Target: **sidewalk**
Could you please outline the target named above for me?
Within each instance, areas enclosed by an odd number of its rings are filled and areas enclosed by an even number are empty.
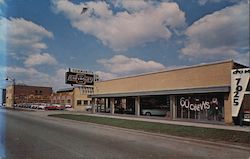
[[[138,121],[152,122],[157,123],[170,124],[177,125],[190,126],[207,128],[211,128],[229,130],[240,131],[249,132],[250,134],[250,126],[246,126],[242,127],[238,126],[231,126],[215,124],[199,123],[195,122],[179,121],[169,120],[162,118],[157,119],[147,118],[143,116],[144,117],[126,116],[121,116],[116,115],[104,114],[96,113],[98,114],[92,114],[84,112],[75,112],[73,113],[86,115],[90,116],[103,117],[119,119],[133,120]]]

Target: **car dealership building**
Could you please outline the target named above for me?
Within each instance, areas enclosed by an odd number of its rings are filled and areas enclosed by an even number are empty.
[[[133,114],[137,116],[144,115],[152,115],[154,109],[167,112],[165,118],[171,120],[181,120],[198,122],[219,123],[232,124],[239,118],[239,114],[246,109],[250,109],[250,95],[246,93],[250,90],[249,78],[250,70],[245,66],[230,60],[218,62],[168,70],[126,77],[103,81],[99,81],[95,83],[94,95],[90,95],[94,104],[101,107],[103,112],[108,112],[112,114],[121,113]],[[240,81],[242,72],[244,75],[244,80]],[[95,109],[92,110],[95,114]]]

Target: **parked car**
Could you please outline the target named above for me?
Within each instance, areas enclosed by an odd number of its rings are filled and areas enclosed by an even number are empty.
[[[37,104],[32,104],[30,108],[35,109],[37,109],[39,105]]]
[[[45,109],[46,110],[56,110],[57,108],[56,104],[50,104],[46,106]]]
[[[64,110],[65,108],[65,106],[57,104],[56,105],[56,109],[59,110]]]
[[[72,105],[68,104],[67,105],[66,103],[65,108],[72,108]]]
[[[244,115],[243,119],[244,125],[250,125],[250,109],[245,109],[244,111]]]
[[[153,109],[142,109],[142,115],[151,116],[166,116],[167,110],[163,109],[155,109],[151,108]]]
[[[92,105],[87,105],[86,107],[85,105],[86,111],[91,111],[92,109]]]
[[[47,105],[48,104],[43,103],[39,105],[38,108],[38,109],[42,110],[46,110],[45,109]]]

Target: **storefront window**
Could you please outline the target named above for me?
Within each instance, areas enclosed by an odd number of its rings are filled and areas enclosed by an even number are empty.
[[[223,95],[219,94],[215,94],[217,95],[187,95],[177,96],[177,118],[190,119],[204,120],[215,121],[223,121],[224,119],[224,100]]]
[[[154,116],[165,116],[170,117],[170,97],[165,95],[158,95],[153,96],[145,96],[141,97],[141,104],[140,106],[141,110],[141,115]]]

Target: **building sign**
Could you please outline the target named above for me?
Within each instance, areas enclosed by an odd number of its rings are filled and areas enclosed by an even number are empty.
[[[244,97],[245,92],[246,94],[246,89],[249,81],[250,75],[250,68],[245,68],[243,69],[235,69],[231,71],[231,90],[232,96],[231,94],[232,111],[232,115],[233,117],[237,117]]]
[[[187,95],[177,96],[177,104],[176,102],[177,108],[177,118],[195,119],[202,120],[207,120],[222,121],[224,118],[224,102],[223,95],[219,94],[206,94],[208,95],[202,94],[199,94],[195,95]]]
[[[85,71],[83,72],[72,72],[70,69],[67,73],[66,71],[65,78],[65,83],[68,84],[75,84],[86,85],[93,86],[94,85],[95,77],[93,73],[89,73]]]
[[[200,100],[197,102],[192,103],[190,99],[190,98],[181,97],[180,99],[180,103],[179,103],[181,107],[184,107],[193,111],[201,111],[207,109],[207,110],[210,109],[210,102],[204,100]]]

